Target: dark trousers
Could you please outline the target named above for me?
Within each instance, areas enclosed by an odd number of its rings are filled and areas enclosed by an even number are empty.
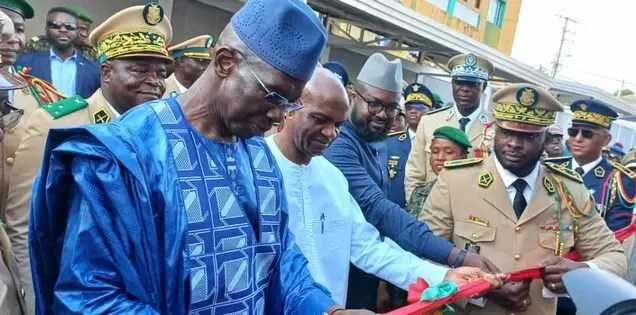
[[[348,291],[346,306],[349,309],[367,309],[372,311],[376,311],[377,295],[379,280],[374,276],[366,273],[351,264],[350,267]]]
[[[558,299],[557,308],[557,315],[576,315],[576,308],[574,304],[570,298],[560,298]]]

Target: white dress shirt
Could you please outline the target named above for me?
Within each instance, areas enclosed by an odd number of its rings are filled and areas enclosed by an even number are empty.
[[[345,306],[347,291],[350,262],[362,270],[386,280],[405,290],[421,276],[431,285],[439,284],[444,278],[449,269],[421,259],[410,253],[382,241],[376,228],[366,221],[360,208],[354,198],[350,195],[346,178],[338,169],[322,156],[313,157],[307,166],[295,164],[286,158],[275,143],[274,135],[265,139],[271,150],[282,173],[289,214],[289,227],[295,238],[297,244],[308,261],[309,269],[315,281],[326,287],[330,292],[335,302]]]
[[[412,140],[413,141],[416,135],[416,131],[410,130],[412,129],[408,128],[408,133],[410,140]]]
[[[185,93],[188,89],[184,86],[182,85],[176,77],[175,75],[175,81],[180,94]]]
[[[571,162],[572,170],[576,172],[576,168],[580,167],[582,168],[584,172],[582,176],[582,178],[586,174],[601,162],[603,157],[602,155],[598,155],[600,156],[595,160],[591,162],[584,165],[579,165],[575,158],[572,158],[572,164]]]
[[[533,194],[536,183],[538,179],[540,163],[537,162],[535,166],[531,172],[526,176],[521,178],[515,175],[501,165],[497,158],[495,158],[496,168],[498,172],[501,177],[509,197],[512,204],[517,191],[512,184],[518,179],[523,179],[527,184],[523,192],[523,195],[528,205],[529,204]]]

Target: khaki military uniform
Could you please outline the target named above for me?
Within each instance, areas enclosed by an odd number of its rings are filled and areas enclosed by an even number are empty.
[[[575,248],[585,261],[591,262],[600,268],[622,276],[626,273],[626,259],[623,249],[594,208],[594,203],[587,190],[580,181],[575,180],[577,176],[566,170],[556,171],[541,165],[531,198],[521,217],[517,219],[507,192],[495,164],[495,155],[481,162],[477,161],[454,169],[446,169],[441,173],[426,202],[420,218],[426,222],[435,234],[450,240],[460,249],[471,243],[480,247],[480,254],[489,259],[505,272],[535,266],[543,260],[556,254],[562,255]],[[547,299],[542,296],[542,280],[534,280],[531,285],[530,294],[532,303],[524,314],[535,315],[556,314],[556,299]],[[510,314],[504,309],[490,300],[484,309],[469,304],[465,310],[466,314]],[[572,207],[567,209],[566,202],[556,201],[564,195],[559,187],[564,187],[569,191]],[[559,228],[563,235],[557,239]],[[556,219],[560,214],[561,220]]]
[[[54,120],[50,112],[42,108],[34,110],[29,116],[25,116],[20,123],[20,140],[17,144],[5,138],[5,143],[12,146],[13,154],[5,159],[5,170],[7,165],[12,166],[11,175],[11,182],[8,188],[5,214],[8,232],[10,237],[12,246],[19,264],[20,274],[23,279],[28,295],[33,296],[29,257],[28,240],[28,225],[31,190],[34,178],[38,175],[42,159],[44,147],[48,132],[52,128],[77,126],[92,123],[109,121],[115,115],[103,97],[100,88],[87,100],[88,106]]]
[[[178,94],[182,94],[183,93],[180,88],[175,75],[174,72],[172,75],[168,77],[165,81],[165,85],[166,89],[165,88],[164,98],[171,97],[174,93]]]
[[[435,179],[436,176],[431,167],[429,162],[430,156],[430,144],[435,130],[444,126],[450,126],[459,128],[459,120],[460,116],[455,107],[451,106],[422,116],[416,132],[411,151],[406,164],[406,177],[405,182],[406,200],[410,200],[411,194],[415,188]],[[473,147],[471,149],[468,156],[473,157],[480,154],[486,154],[492,143],[494,132],[490,118],[482,111],[472,123],[466,133]]]
[[[5,130],[5,134],[0,146],[1,172],[0,195],[0,221],[8,223],[0,228],[0,249],[3,254],[4,265],[0,266],[0,285],[6,285],[9,291],[16,291],[20,293],[12,295],[19,298],[21,304],[26,305],[25,313],[33,315],[35,302],[33,298],[33,289],[27,244],[28,238],[28,225],[25,221],[16,225],[12,224],[17,221],[25,220],[25,218],[14,217],[12,212],[7,212],[8,196],[8,190],[15,176],[14,165],[16,161],[16,151],[26,132],[26,123],[31,115],[39,108],[39,104],[29,88],[13,91],[13,105],[25,111],[16,127]],[[1,312],[8,306],[2,305],[0,309],[0,314],[16,314],[13,312]],[[13,309],[17,309],[18,305],[13,305]],[[6,282],[11,280],[12,278],[16,282]],[[0,301],[6,302],[1,296]]]

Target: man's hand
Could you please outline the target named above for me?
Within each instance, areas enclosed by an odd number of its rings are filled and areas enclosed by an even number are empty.
[[[455,282],[459,286],[465,283],[481,279],[485,279],[490,282],[491,286],[494,288],[498,288],[502,286],[505,279],[507,275],[501,274],[493,274],[487,273],[483,271],[478,268],[472,267],[458,267],[460,268],[450,269],[446,275],[444,280]]]
[[[575,269],[584,268],[590,268],[587,264],[571,260],[558,256],[554,256],[543,261],[541,265],[545,267],[542,279],[543,279],[544,286],[553,292],[560,294],[568,293],[567,292],[562,281],[562,276],[567,272]]]
[[[524,312],[531,303],[530,294],[530,281],[524,281],[522,282],[508,282],[499,289],[491,292],[487,295],[488,298],[510,311],[515,312]]]
[[[486,258],[477,254],[470,252],[465,255],[463,266],[476,267],[486,272],[494,274],[502,272],[496,265]]]
[[[375,315],[376,313],[366,310],[340,310],[333,312],[332,315]]]

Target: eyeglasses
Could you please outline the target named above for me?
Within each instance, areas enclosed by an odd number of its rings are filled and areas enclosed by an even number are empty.
[[[24,112],[22,109],[18,109],[12,106],[9,101],[4,101],[4,107],[7,112],[0,117],[0,128],[4,130],[7,129],[11,129],[17,126]]]
[[[252,75],[266,94],[264,99],[271,104],[281,108],[286,112],[292,112],[300,110],[304,107],[301,101],[291,102],[285,97],[279,93],[275,91],[270,90],[263,82],[257,74],[251,69],[250,64],[248,60],[244,54],[238,50],[234,49],[233,51],[241,56],[246,63],[248,72]]]
[[[579,133],[580,132],[584,139],[592,139],[596,132],[592,131],[593,130],[576,128],[571,127],[573,128],[568,128],[567,132],[568,132],[569,137],[573,137],[572,138],[576,137]]]
[[[369,113],[373,115],[380,113],[383,109],[387,117],[391,118],[395,117],[398,113],[398,104],[396,103],[384,104],[380,102],[366,99],[357,89],[353,89],[367,105]]]
[[[77,30],[78,28],[76,24],[68,23],[62,23],[50,21],[48,21],[47,24],[47,28],[58,30],[65,28],[66,30],[73,31]]]

